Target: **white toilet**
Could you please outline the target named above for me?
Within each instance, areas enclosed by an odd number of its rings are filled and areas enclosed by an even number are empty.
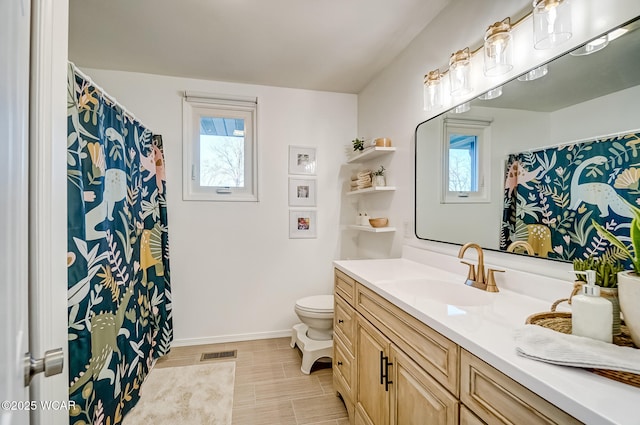
[[[334,299],[333,295],[319,295],[302,298],[297,300],[294,309],[297,315],[302,322],[293,326],[291,342],[292,349],[297,345],[303,354],[301,370],[304,374],[309,374],[312,366],[316,361],[324,357],[332,358],[333,340],[333,331]]]

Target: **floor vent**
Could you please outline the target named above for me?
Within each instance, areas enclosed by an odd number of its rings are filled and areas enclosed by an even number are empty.
[[[200,361],[223,359],[236,358],[237,354],[237,350],[233,350],[231,351],[211,352],[207,353],[203,353],[201,356]]]

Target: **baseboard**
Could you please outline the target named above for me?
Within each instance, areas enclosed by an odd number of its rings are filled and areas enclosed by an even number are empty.
[[[179,347],[199,345],[234,342],[265,339],[286,337],[290,337],[292,333],[291,329],[266,332],[242,334],[217,336],[210,337],[179,339],[173,341],[171,345],[173,347]]]

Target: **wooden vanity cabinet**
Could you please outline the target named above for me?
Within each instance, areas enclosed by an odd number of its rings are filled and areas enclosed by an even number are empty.
[[[342,397],[348,412],[350,424],[354,425],[355,412],[354,408],[356,376],[355,349],[356,315],[355,310],[352,306],[355,292],[355,281],[351,278],[338,270],[335,270],[334,283],[334,333],[333,338],[334,342],[333,357],[333,381],[336,392]]]
[[[577,420],[535,394],[385,299],[336,269],[335,288],[334,352],[334,386],[338,394],[342,396],[348,411],[351,425],[465,425],[580,424]]]
[[[467,351],[462,349],[461,360],[461,401],[483,421],[488,424],[530,425],[571,424],[581,424],[576,419],[556,407]]]

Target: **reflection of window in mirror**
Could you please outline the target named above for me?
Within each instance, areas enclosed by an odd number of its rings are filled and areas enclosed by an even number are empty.
[[[489,176],[485,177],[485,173],[489,173],[490,149],[490,121],[474,119],[446,118],[444,122],[444,153],[442,157],[444,162],[442,180],[442,203],[470,203],[489,202]]]

